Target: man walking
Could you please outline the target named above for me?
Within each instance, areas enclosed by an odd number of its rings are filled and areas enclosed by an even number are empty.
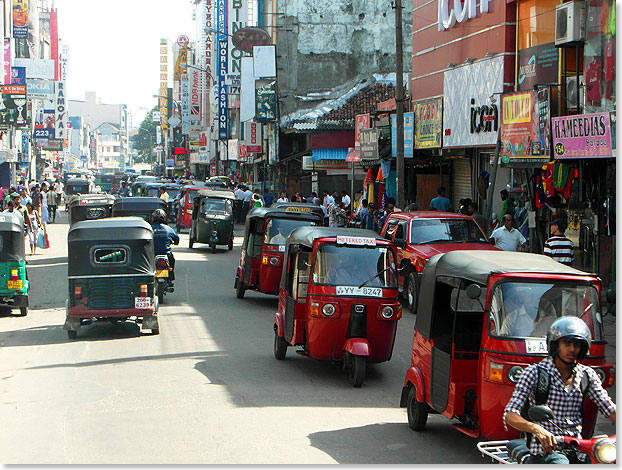
[[[503,218],[503,225],[493,231],[490,237],[495,239],[495,246],[505,251],[522,251],[526,246],[526,240],[518,230],[512,226],[513,222],[513,218],[512,215],[506,214]]]
[[[565,231],[567,228],[567,224],[564,219],[558,218],[551,222],[550,227],[551,233],[551,237],[545,241],[543,253],[544,254],[567,266],[571,266],[574,258],[574,246],[572,241],[565,236]]]
[[[440,211],[452,211],[452,205],[450,200],[446,196],[446,188],[442,186],[437,189],[437,197],[433,198],[430,203],[430,209]]]

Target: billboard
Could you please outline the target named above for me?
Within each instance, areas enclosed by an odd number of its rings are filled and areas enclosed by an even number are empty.
[[[26,91],[28,98],[38,99],[45,100],[53,100],[55,97],[55,82],[47,80],[31,79],[27,79],[26,82],[27,91]]]
[[[262,152],[262,124],[255,122],[244,122],[245,128],[245,137],[246,153],[258,153]]]
[[[442,144],[442,97],[418,102],[414,104],[413,109],[415,117],[415,149],[441,148]]]
[[[403,116],[404,158],[413,158],[413,150],[414,144],[413,140],[414,134],[414,112],[403,113]],[[391,144],[392,148],[391,153],[393,158],[397,158],[397,117],[394,113],[391,117]]]
[[[261,84],[257,83],[256,90],[256,96],[255,98],[256,106],[255,119],[262,121],[267,121],[276,120],[276,81],[270,81],[272,82]]]
[[[600,113],[581,115],[566,116],[552,119],[551,129],[553,138],[552,143],[554,151],[554,157],[558,159],[579,158],[605,158],[613,156],[612,147],[610,113]]]
[[[29,15],[28,0],[13,0],[12,4],[13,30],[12,38],[28,38],[28,25],[29,21],[28,17]]]

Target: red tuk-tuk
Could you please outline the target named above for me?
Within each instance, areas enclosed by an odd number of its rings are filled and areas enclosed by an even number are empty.
[[[192,215],[194,199],[198,192],[207,188],[204,184],[199,183],[197,184],[191,184],[183,186],[180,191],[177,209],[176,224],[176,231],[179,232],[183,229],[190,229],[192,225]]]
[[[293,208],[280,208],[253,208],[246,217],[245,237],[241,250],[240,261],[236,273],[234,287],[238,298],[243,298],[246,290],[255,290],[266,294],[277,295],[279,291],[279,282],[281,278],[283,253],[287,236],[296,228],[302,226],[322,226],[322,219],[312,212],[302,212]]]
[[[278,311],[274,320],[274,352],[276,359],[284,360],[288,346],[302,345],[302,350],[296,352],[305,357],[330,361],[342,361],[349,374],[352,385],[358,387],[362,386],[366,372],[366,364],[387,361],[391,359],[398,321],[403,313],[397,297],[396,253],[394,245],[371,230],[319,227],[300,227],[292,232],[287,240],[279,293]]]
[[[601,285],[599,277],[563,265],[544,255],[517,252],[460,250],[434,256],[427,263],[423,273],[412,350],[411,367],[407,370],[399,406],[407,408],[408,424],[414,430],[423,431],[429,413],[438,413],[450,419],[456,418],[461,422],[452,426],[471,437],[490,439],[512,439],[518,437],[519,432],[509,427],[506,431],[502,420],[504,409],[524,368],[547,357],[546,334],[551,323],[560,316],[571,315],[580,317],[589,326],[593,340],[589,353],[583,363],[594,368],[605,387],[613,386],[615,379],[613,367],[605,358],[605,345],[600,305]],[[583,437],[591,436],[596,418],[596,408],[590,400],[585,400]]]

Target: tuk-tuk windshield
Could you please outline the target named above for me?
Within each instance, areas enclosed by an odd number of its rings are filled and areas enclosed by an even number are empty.
[[[359,286],[363,284],[370,287],[390,287],[395,288],[397,284],[393,252],[386,247],[379,246],[374,248],[347,246],[337,246],[333,244],[323,244],[318,248],[313,268],[312,280],[314,284],[349,286]]]
[[[205,214],[206,213],[219,213],[232,214],[232,204],[231,200],[216,198],[205,198],[201,203],[201,212]]]
[[[448,218],[446,219],[415,219],[411,221],[410,243],[415,245],[419,244],[440,243],[479,242],[487,243],[485,236],[477,225],[473,219],[460,219]]]
[[[600,312],[600,304],[597,290],[592,286],[584,284],[519,282],[503,282],[495,287],[491,299],[490,312],[494,324],[491,331],[492,335],[511,337],[545,337],[549,328],[553,321],[562,316],[572,315],[581,318],[588,326],[592,335],[592,340],[602,340],[602,322]]]
[[[264,238],[264,244],[277,245],[284,246],[286,243],[286,239],[293,230],[302,226],[316,226],[315,222],[307,220],[288,219],[270,218],[266,226]]]

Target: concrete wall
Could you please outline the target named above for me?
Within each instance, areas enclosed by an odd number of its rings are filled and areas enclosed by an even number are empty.
[[[98,102],[95,92],[85,92],[85,101],[68,100],[68,116],[82,116],[84,125],[89,124],[91,129],[95,129],[105,122],[109,122],[119,124],[121,121],[121,104],[104,104]]]
[[[367,77],[374,73],[395,72],[395,16],[388,0],[359,0],[330,2],[313,0],[278,0],[278,12],[285,14],[277,16],[277,57],[279,88],[280,94],[330,90],[351,80]],[[412,1],[403,0],[403,60],[405,72],[410,72],[412,44],[410,40],[412,32]]]

